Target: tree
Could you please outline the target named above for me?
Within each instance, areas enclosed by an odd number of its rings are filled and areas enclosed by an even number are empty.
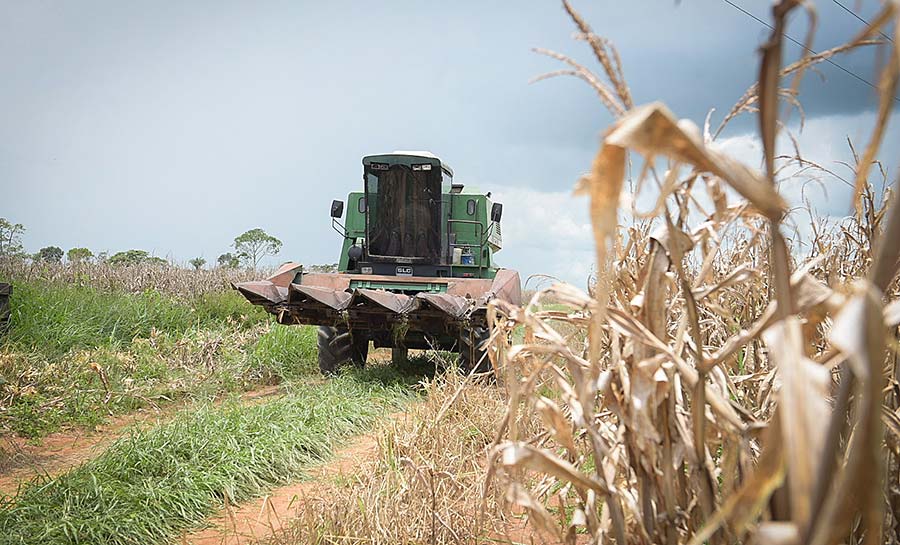
[[[199,270],[206,264],[206,260],[204,258],[200,257],[196,257],[188,261],[193,266],[195,270]]]
[[[108,262],[112,265],[130,265],[145,264],[166,265],[169,263],[160,257],[152,256],[146,251],[142,250],[131,250],[118,252],[109,257]]]
[[[133,265],[141,263],[145,261],[149,258],[149,252],[142,250],[133,250],[121,251],[116,253],[109,257],[108,262],[113,265]]]
[[[227,253],[222,254],[218,257],[217,261],[218,267],[229,268],[236,268],[239,266],[240,262],[239,258],[228,251]]]
[[[312,265],[308,268],[310,272],[321,273],[332,273],[337,272],[338,268],[338,263],[333,263],[331,264],[326,264]]]
[[[60,248],[55,246],[49,246],[40,249],[33,257],[35,261],[40,261],[50,263],[61,263],[62,259],[64,255],[64,251]]]
[[[71,248],[67,253],[67,258],[69,262],[74,263],[78,263],[90,260],[95,255],[87,248]]]
[[[233,247],[237,250],[239,258],[249,265],[256,269],[260,260],[267,255],[276,255],[280,251],[282,244],[280,240],[268,234],[260,228],[247,231],[234,239]]]
[[[20,256],[24,255],[24,250],[21,241],[21,236],[25,229],[22,224],[13,224],[5,218],[0,218],[0,257]]]

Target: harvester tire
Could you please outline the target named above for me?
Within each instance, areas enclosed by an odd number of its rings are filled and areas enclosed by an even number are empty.
[[[482,326],[474,326],[476,327],[462,329],[460,336],[459,347],[459,366],[461,371],[466,374],[470,373],[481,374],[492,373],[493,367],[487,355],[485,344],[490,336],[490,329]]]
[[[408,364],[408,348],[404,346],[395,346],[391,348],[391,361],[392,365],[397,366],[404,366]]]
[[[319,326],[317,334],[318,362],[321,373],[325,375],[336,375],[341,365],[349,361],[361,368],[365,363],[368,351],[368,340],[363,338],[354,339],[352,334],[348,329],[326,326]]]

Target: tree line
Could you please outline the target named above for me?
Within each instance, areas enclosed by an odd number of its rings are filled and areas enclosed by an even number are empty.
[[[0,258],[8,257],[31,259],[38,262],[55,263],[62,263],[64,258],[70,263],[103,262],[115,265],[157,264],[162,265],[169,264],[165,259],[155,256],[144,250],[133,249],[116,252],[110,255],[106,252],[100,252],[96,254],[86,247],[75,247],[65,251],[57,246],[46,246],[31,254],[25,251],[22,241],[22,236],[26,230],[22,224],[12,222],[5,218],[0,218]],[[254,228],[235,237],[228,251],[219,255],[214,266],[225,268],[237,268],[241,266],[256,269],[264,257],[277,255],[283,246],[281,240],[267,233],[262,228]],[[202,269],[208,263],[205,258],[198,256],[187,261],[196,270]],[[333,268],[330,265],[313,267]]]

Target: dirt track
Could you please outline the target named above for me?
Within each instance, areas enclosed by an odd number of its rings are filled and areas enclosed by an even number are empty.
[[[355,474],[362,465],[362,461],[374,459],[378,453],[377,435],[371,433],[348,438],[345,447],[338,449],[331,460],[310,469],[307,480],[297,482],[271,490],[267,495],[246,502],[239,506],[228,506],[209,520],[209,527],[183,535],[179,542],[188,545],[245,545],[267,538],[286,526],[295,518],[298,506],[308,497],[313,497],[328,485],[330,481],[339,476],[349,476]]]
[[[37,443],[18,437],[0,437],[0,447],[9,455],[0,457],[0,495],[14,495],[20,485],[40,475],[56,476],[97,456],[112,442],[135,427],[150,427],[168,420],[186,407],[182,404],[176,404],[157,410],[145,410],[122,416],[115,417],[93,430],[74,429],[50,434]],[[282,392],[281,386],[268,386],[241,394],[241,402],[254,403]]]
[[[319,493],[336,477],[354,475],[363,460],[373,460],[378,454],[377,436],[372,433],[347,438],[344,446],[336,449],[334,457],[328,461],[310,468],[305,479],[272,490],[265,496],[250,500],[239,506],[228,505],[218,514],[210,517],[208,527],[181,535],[178,543],[195,545],[244,545],[265,539],[286,526],[296,515],[298,503]],[[151,427],[167,421],[185,407],[178,405],[156,410],[142,411],[114,418],[93,430],[69,430],[48,435],[37,444],[30,444],[28,440],[17,437],[0,437],[3,449],[11,454],[9,459],[0,461],[0,495],[14,495],[20,485],[40,475],[56,476],[101,454],[109,444],[136,427]],[[241,397],[242,401],[253,404],[283,392],[281,386],[271,386],[244,393]]]

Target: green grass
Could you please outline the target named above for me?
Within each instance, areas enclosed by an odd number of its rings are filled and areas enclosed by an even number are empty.
[[[73,349],[79,349],[127,345],[136,337],[147,338],[153,331],[174,334],[183,333],[193,329],[216,326],[229,321],[248,327],[267,321],[267,315],[260,307],[250,305],[236,292],[211,293],[185,301],[153,291],[148,291],[137,294],[97,290],[89,287],[45,282],[24,281],[15,283],[12,304],[11,328],[4,343],[51,356],[61,356]]]
[[[267,333],[259,338],[253,346],[249,348],[247,355],[248,365],[279,378],[292,379],[319,373],[317,361],[317,335],[315,327],[273,326]]]
[[[224,496],[235,502],[255,496],[272,486],[294,479],[307,465],[328,457],[337,441],[367,427],[380,413],[397,408],[411,396],[408,377],[383,366],[369,371],[349,373],[320,385],[299,385],[282,399],[255,406],[207,407],[179,417],[150,431],[138,431],[118,441],[94,460],[56,479],[37,481],[25,487],[16,498],[5,498],[0,506],[0,544],[63,544],[86,543],[104,545],[165,543],[181,531],[197,525],[223,504]]]
[[[225,393],[248,390],[257,385],[274,384],[316,373],[315,336],[313,328],[273,326],[269,315],[234,291],[214,292],[187,299],[150,291],[135,294],[43,281],[24,281],[15,283],[11,332],[0,340],[0,429],[35,439],[71,424],[91,427],[103,421],[110,413],[117,414],[182,399],[209,399]]]
[[[91,427],[101,423],[110,414],[122,414],[155,404],[160,405],[181,400],[211,400],[224,393],[246,391],[261,385],[275,384],[317,374],[315,332],[314,328],[273,325],[267,328],[244,333],[232,328],[222,327],[215,329],[189,331],[182,334],[159,334],[150,339],[137,338],[124,347],[101,347],[85,351],[71,351],[60,357],[50,358],[38,352],[14,351],[0,354],[0,391],[12,402],[0,407],[0,426],[25,437],[38,438],[70,424]],[[95,364],[102,368],[109,383],[109,395],[99,375],[90,364]]]

